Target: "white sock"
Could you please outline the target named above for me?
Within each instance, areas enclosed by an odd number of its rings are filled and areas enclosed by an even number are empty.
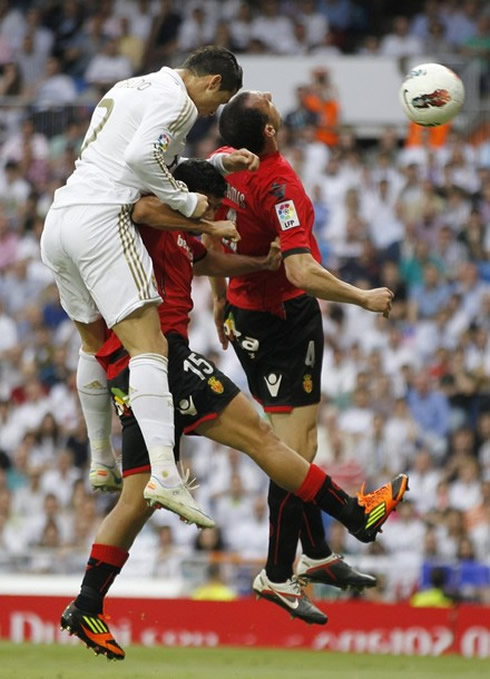
[[[103,464],[107,466],[113,465],[115,461],[111,439],[112,421],[112,412],[110,395],[107,386],[107,379],[104,371],[93,355],[80,350],[77,374],[77,388],[84,418],[86,423],[91,452],[91,464]]]
[[[169,486],[181,484],[181,479],[175,464],[174,453],[174,419],[173,400],[168,385],[168,359],[158,354],[146,353],[132,358],[129,363],[130,374],[129,383],[129,395],[131,408],[138,422],[148,450],[152,474]]]

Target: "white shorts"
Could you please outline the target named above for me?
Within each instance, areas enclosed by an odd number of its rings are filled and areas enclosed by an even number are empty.
[[[72,320],[84,323],[94,322],[102,316],[109,328],[121,321],[138,308],[148,304],[159,304],[162,300],[158,293],[151,259],[145,248],[140,235],[130,217],[130,205],[117,206],[109,205],[76,205],[48,210],[41,239],[41,258],[53,273],[59,290],[61,305]]]

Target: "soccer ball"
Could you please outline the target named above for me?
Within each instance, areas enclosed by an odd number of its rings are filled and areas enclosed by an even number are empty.
[[[464,100],[464,87],[460,78],[450,69],[440,64],[429,63],[420,65],[411,69],[404,79],[399,92],[400,100],[403,111],[410,120],[422,126],[437,126],[448,122],[454,118],[462,107]]]

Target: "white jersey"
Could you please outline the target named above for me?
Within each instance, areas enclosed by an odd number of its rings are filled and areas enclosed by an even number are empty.
[[[177,72],[165,66],[160,71],[116,83],[107,93],[96,107],[83,143],[80,157],[75,164],[75,169],[64,186],[56,191],[52,209],[75,205],[122,205],[136,202],[143,193],[152,193],[165,203],[188,217],[192,214],[197,203],[197,197],[174,179],[169,168],[176,163],[184,148],[187,135],[194,123],[198,114],[197,109],[187,92],[183,81]]]

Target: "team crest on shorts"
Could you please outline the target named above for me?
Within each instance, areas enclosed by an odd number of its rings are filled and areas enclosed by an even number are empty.
[[[222,382],[215,377],[213,376],[208,379],[207,382],[210,387],[214,392],[218,394],[222,394],[224,391],[224,387]]]
[[[305,392],[309,394],[312,392],[313,388],[313,384],[312,375],[310,374],[305,374],[303,377],[303,388]]]

